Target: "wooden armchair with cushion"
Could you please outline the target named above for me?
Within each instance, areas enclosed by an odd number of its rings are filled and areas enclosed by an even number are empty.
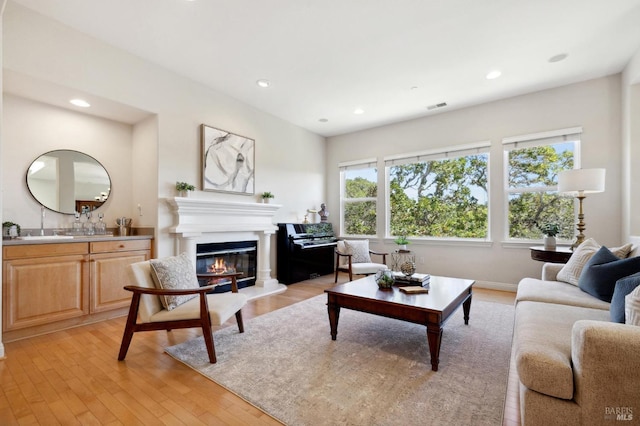
[[[128,285],[124,289],[133,292],[131,304],[118,358],[118,360],[124,360],[134,333],[140,331],[165,330],[184,328],[201,327],[210,362],[215,364],[216,358],[211,326],[222,324],[235,314],[240,333],[244,332],[241,309],[247,303],[247,297],[239,293],[236,279],[239,273],[217,274],[216,277],[231,279],[232,293],[206,294],[216,286],[216,284],[200,288],[194,266],[186,253],[178,256],[135,263],[130,265],[129,274],[136,286]]]
[[[376,252],[369,250],[369,240],[342,240],[337,242],[336,251],[336,263],[335,278],[334,282],[337,282],[338,276],[338,272],[348,272],[350,281],[353,281],[353,275],[367,275],[374,274],[381,269],[389,269],[386,265],[386,255],[389,253]],[[378,263],[372,262],[371,255],[377,255],[382,256],[382,263]]]

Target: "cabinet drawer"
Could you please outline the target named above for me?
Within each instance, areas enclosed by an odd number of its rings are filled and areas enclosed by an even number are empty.
[[[122,251],[149,250],[151,245],[151,241],[147,239],[142,240],[118,240],[110,241],[90,242],[90,253],[96,253],[115,252]]]
[[[85,241],[81,243],[40,244],[31,244],[11,246],[7,246],[3,247],[3,259],[6,260],[26,258],[48,257],[66,255],[77,255],[88,254],[88,245]]]

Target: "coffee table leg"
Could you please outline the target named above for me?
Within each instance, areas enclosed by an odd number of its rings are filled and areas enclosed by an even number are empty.
[[[470,294],[468,298],[463,302],[463,307],[464,319],[465,325],[468,325],[469,321],[469,316],[471,303],[472,299],[472,295]]]
[[[434,324],[427,324],[427,335],[430,353],[431,359],[432,371],[438,371],[439,357],[440,348],[443,330],[441,326]]]
[[[336,340],[338,323],[340,310],[340,306],[332,303],[327,304],[331,333],[332,340]]]

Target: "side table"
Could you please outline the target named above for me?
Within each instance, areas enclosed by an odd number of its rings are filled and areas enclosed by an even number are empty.
[[[570,247],[558,247],[554,250],[545,250],[544,246],[535,246],[530,248],[530,253],[533,260],[545,262],[556,263],[566,263],[569,259],[573,253]]]
[[[407,261],[415,263],[415,255],[408,250],[404,251],[397,250],[397,251],[391,253],[391,271],[401,271],[401,265]]]

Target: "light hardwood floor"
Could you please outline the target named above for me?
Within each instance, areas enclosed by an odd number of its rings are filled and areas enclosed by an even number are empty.
[[[126,361],[118,362],[117,357],[126,318],[122,317],[111,320],[5,344],[6,359],[0,361],[0,424],[81,425],[125,425],[140,424],[199,425],[278,425],[276,420],[164,353],[164,348],[201,335],[197,329],[135,333]],[[250,327],[249,319],[323,293],[325,289],[333,286],[333,275],[290,285],[285,293],[251,301],[243,310],[244,323]],[[474,299],[513,304],[516,294],[482,289],[474,289]],[[516,386],[507,396],[504,425],[519,424]],[[235,318],[225,325],[235,326]]]

